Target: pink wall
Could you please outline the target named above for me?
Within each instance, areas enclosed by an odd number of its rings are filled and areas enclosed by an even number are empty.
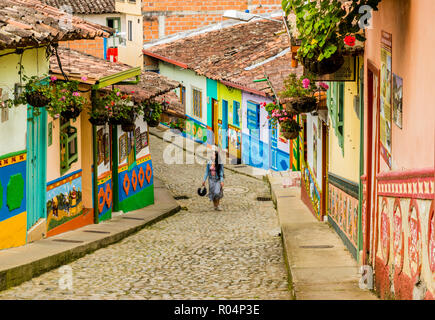
[[[374,12],[373,23],[373,29],[366,30],[367,38],[365,50],[365,58],[373,62],[378,69],[380,68],[381,34],[382,30],[392,34],[393,39],[392,62],[392,72],[403,78],[403,129],[398,128],[393,121],[392,128],[392,171],[398,171],[430,167],[434,167],[434,153],[435,141],[434,137],[435,113],[435,29],[433,25],[435,18],[435,0],[382,0],[379,6],[379,11]],[[388,165],[381,159],[381,171],[389,171]]]

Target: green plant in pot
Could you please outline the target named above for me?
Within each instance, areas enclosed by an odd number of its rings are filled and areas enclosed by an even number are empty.
[[[86,100],[79,91],[79,81],[57,81],[57,77],[51,77],[51,79],[53,90],[52,89],[53,96],[50,102],[47,106],[47,110],[49,114],[55,117],[59,114],[67,120],[77,118],[80,114],[86,102]]]
[[[284,82],[285,90],[280,93],[281,99],[285,105],[288,112],[295,113],[309,113],[316,110],[318,101],[314,93],[327,90],[329,88],[327,84],[322,82],[318,84],[309,76],[305,76],[297,77],[298,76],[292,72]]]
[[[334,73],[340,69],[344,63],[344,56],[354,46],[356,40],[363,42],[365,39],[361,32],[361,27],[365,27],[363,17],[367,12],[366,9],[370,7],[374,10],[378,9],[377,7],[380,0],[358,0],[345,2],[334,0],[317,0],[313,1],[299,0],[282,0],[282,7],[286,17],[292,13],[296,16],[296,30],[292,34],[301,41],[301,45],[298,51],[298,57],[306,69],[315,74],[321,75]]]
[[[296,120],[292,118],[286,118],[286,119],[280,122],[280,129],[283,136],[287,139],[292,140],[297,138],[299,134],[299,133],[302,129]]]
[[[178,130],[181,132],[183,132],[185,128],[185,124],[184,120],[180,119],[177,119],[177,120],[170,123],[169,126],[171,129]]]
[[[147,101],[142,104],[142,110],[144,115],[144,119],[150,127],[156,127],[158,126],[160,122],[160,118],[163,110],[162,106],[159,102],[155,101]]]

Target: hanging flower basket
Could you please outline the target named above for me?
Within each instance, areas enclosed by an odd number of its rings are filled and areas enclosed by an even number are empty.
[[[299,133],[301,130],[301,128],[296,120],[292,119],[291,120],[285,121],[280,123],[280,129],[282,134],[286,139],[291,140],[295,139],[298,137]]]
[[[28,104],[36,108],[41,108],[47,105],[51,100],[40,91],[34,91],[30,92],[27,92],[25,95],[26,100]]]
[[[320,61],[315,57],[311,59],[305,58],[302,59],[302,63],[304,67],[312,73],[319,75],[333,74],[339,70],[343,65],[345,61],[343,55],[339,52],[337,52],[328,58],[324,58],[324,59]]]
[[[61,112],[61,116],[67,120],[71,119],[75,119],[79,116],[81,112],[81,108],[75,105],[70,105],[67,110]]]
[[[160,121],[158,120],[153,119],[149,120],[150,119],[144,119],[144,121],[146,121],[148,125],[148,126],[153,127],[157,127],[159,125]]]
[[[122,118],[120,119],[121,125],[122,130],[126,132],[130,132],[135,130],[135,121],[136,117],[135,113],[131,113],[127,118]]]
[[[108,118],[107,115],[101,115],[97,116],[91,117],[90,116],[89,121],[91,124],[99,126],[104,125],[108,122]]]
[[[297,131],[281,131],[282,135],[287,139],[289,140],[293,140],[297,138],[299,136],[299,132]]]
[[[317,106],[317,100],[315,97],[305,96],[303,97],[297,97],[289,99],[286,102],[286,109],[288,112],[297,113],[309,113],[315,110]]]

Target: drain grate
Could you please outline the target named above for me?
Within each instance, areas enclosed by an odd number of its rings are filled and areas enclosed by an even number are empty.
[[[258,196],[257,199],[257,201],[272,201],[272,198],[269,196]]]
[[[77,240],[61,239],[54,239],[51,241],[59,242],[74,243],[83,243],[84,241]]]
[[[174,199],[177,200],[184,200],[189,199],[189,197],[184,195],[179,195],[181,196],[174,196]]]
[[[300,246],[300,248],[313,249],[323,249],[332,248],[335,246],[329,245],[308,245],[304,246]]]
[[[234,168],[244,168],[248,166],[245,165],[237,165],[239,166],[234,166]]]
[[[145,220],[143,218],[129,217],[122,217],[122,219],[137,220]]]
[[[106,231],[89,230],[84,230],[83,232],[91,233],[106,234],[110,234],[110,232]]]
[[[280,196],[277,198],[289,198],[296,197],[294,195],[291,195],[287,196]]]

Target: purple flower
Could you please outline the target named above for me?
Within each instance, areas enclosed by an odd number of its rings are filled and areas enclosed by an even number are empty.
[[[305,77],[302,82],[304,89],[308,89],[308,88],[310,85],[310,80],[306,78]]]

